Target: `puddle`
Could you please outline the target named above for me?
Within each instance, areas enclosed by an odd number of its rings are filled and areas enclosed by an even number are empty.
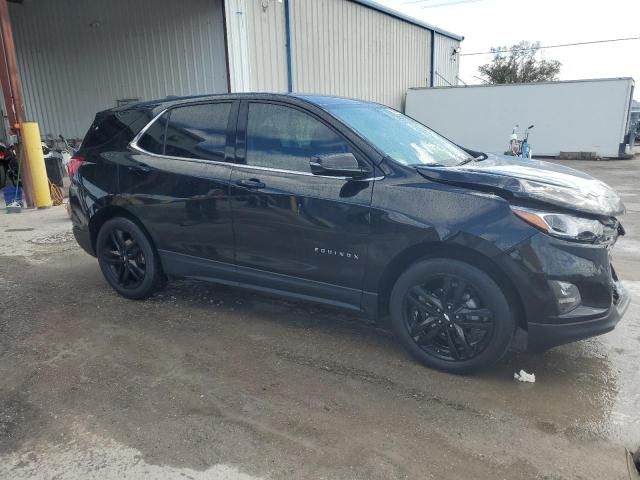
[[[10,478],[14,480],[63,478],[67,480],[84,480],[90,478],[99,478],[103,480],[112,480],[148,478],[160,480],[180,479],[203,480],[264,480],[244,473],[234,467],[223,464],[216,464],[202,471],[186,468],[149,464],[145,462],[140,451],[116,442],[76,428],[68,443],[33,445],[18,452],[7,455],[0,455],[0,478]]]
[[[606,356],[611,370],[610,375],[614,376],[616,388],[611,392],[611,411],[602,426],[608,437],[621,440],[625,444],[636,447],[640,440],[640,371],[639,367],[640,363],[640,281],[622,281],[631,296],[632,302],[625,316],[614,331],[592,342],[600,342],[608,349]]]

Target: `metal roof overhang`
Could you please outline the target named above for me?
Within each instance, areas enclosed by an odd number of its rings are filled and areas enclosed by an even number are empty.
[[[378,11],[415,25],[432,31],[449,38],[459,41],[464,40],[464,37],[439,28],[426,22],[424,22],[413,17],[383,5],[371,0],[349,0],[353,2]]]
[[[464,37],[439,28],[431,24],[424,22],[413,17],[383,5],[371,0],[349,0],[353,2],[375,10],[423,28],[430,30],[447,37],[459,41],[464,40]],[[24,0],[7,0],[11,3],[16,3],[21,4]]]

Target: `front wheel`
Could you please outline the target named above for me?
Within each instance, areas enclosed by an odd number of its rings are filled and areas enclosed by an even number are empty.
[[[394,332],[405,348],[422,363],[433,368],[452,373],[464,374],[476,372],[494,364],[505,354],[510,345],[516,326],[508,301],[501,289],[489,275],[474,266],[460,261],[448,259],[428,259],[419,262],[407,269],[396,282],[391,295],[391,319]]]
[[[164,280],[164,276],[158,255],[147,236],[137,224],[127,218],[117,217],[106,221],[100,228],[96,242],[96,251],[100,267],[105,278],[114,290],[124,297],[132,299],[142,299],[148,297],[161,287]]]

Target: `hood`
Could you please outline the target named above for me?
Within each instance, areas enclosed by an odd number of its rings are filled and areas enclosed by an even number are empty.
[[[622,215],[626,209],[619,195],[606,184],[582,172],[566,167],[543,161],[502,156],[488,154],[485,160],[471,162],[457,167],[417,166],[418,173],[435,182],[454,184],[466,187],[505,193],[509,196],[520,200],[551,205],[578,212],[608,217]]]

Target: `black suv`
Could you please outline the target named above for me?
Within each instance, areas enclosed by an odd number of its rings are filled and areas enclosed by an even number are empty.
[[[538,351],[612,330],[630,303],[610,263],[610,249],[623,230],[618,218],[625,210],[620,198],[602,182],[575,170],[543,162],[490,155],[461,148],[399,112],[378,104],[336,97],[294,95],[246,94],[174,98],[125,106],[98,113],[80,149],[69,164],[71,214],[76,241],[88,252],[96,256],[106,280],[119,294],[132,299],[146,298],[172,277],[202,279],[347,308],[391,327],[404,347],[427,366],[458,373],[474,372],[497,361],[510,348]]]

